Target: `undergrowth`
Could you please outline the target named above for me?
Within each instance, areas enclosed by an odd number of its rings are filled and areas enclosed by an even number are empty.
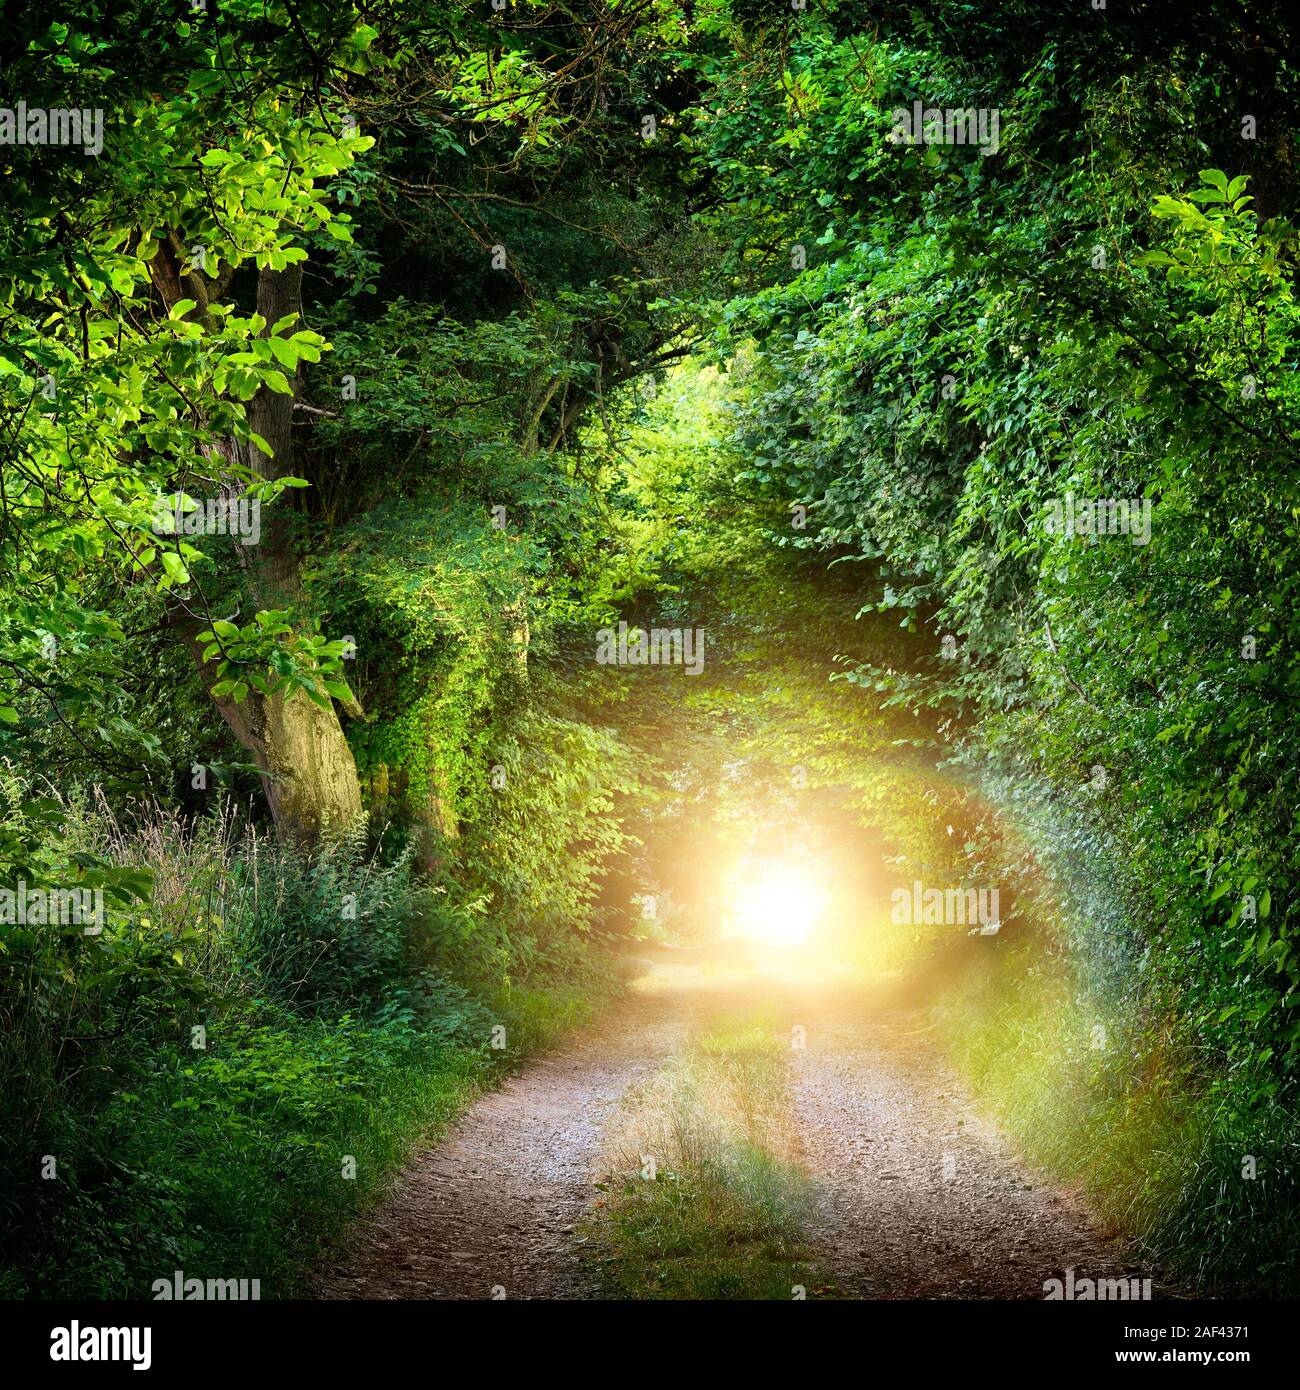
[[[826,1276],[812,1264],[802,1233],[809,1209],[809,1181],[795,1162],[785,1056],[779,1042],[761,1025],[738,1019],[703,1035],[629,1095],[622,1130],[610,1147],[603,1193],[589,1228],[611,1296],[655,1300],[783,1300],[831,1293]]]
[[[125,829],[103,807],[67,813],[59,828],[88,855],[153,866],[152,893],[132,911],[113,911],[100,936],[32,931],[12,936],[0,963],[0,1062],[21,1083],[5,1087],[0,1163],[6,1173],[0,1296],[148,1299],[158,1278],[258,1279],[262,1297],[303,1295],[339,1252],[351,1219],[381,1197],[415,1144],[435,1138],[475,1095],[524,1057],[584,1023],[616,983],[609,971],[573,952],[562,970],[540,968],[490,978],[465,968],[430,937],[431,890],[413,879],[405,857],[384,858],[356,835],[310,859],[223,817],[191,823],[156,811]]]

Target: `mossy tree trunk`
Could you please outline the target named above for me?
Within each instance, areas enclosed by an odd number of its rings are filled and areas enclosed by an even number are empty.
[[[225,721],[257,766],[279,836],[307,844],[351,826],[361,815],[360,787],[354,760],[335,705],[320,706],[303,694],[265,697],[252,690],[239,705],[225,696],[212,696]],[[303,599],[299,562],[290,517],[283,506],[274,506],[263,522],[259,545],[234,547],[256,607],[295,610]],[[293,472],[292,417],[294,396],[263,389],[247,404],[248,425],[272,447],[269,458],[250,445],[227,437],[217,448],[223,457],[271,480]],[[210,288],[202,276],[181,270],[180,247],[172,239],[151,262],[152,279],[169,307],[183,297],[196,299],[195,316],[206,317]],[[301,266],[280,271],[261,269],[258,280],[257,310],[269,327],[301,307]],[[203,661],[203,645],[194,640],[202,625],[191,620],[180,625],[187,628],[191,652],[209,693],[217,680],[215,663]]]

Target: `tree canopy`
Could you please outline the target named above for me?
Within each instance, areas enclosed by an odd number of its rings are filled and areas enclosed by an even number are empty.
[[[859,0],[222,0],[181,9],[70,0],[14,14],[0,38],[8,105],[0,118],[0,884],[107,894],[108,929],[50,935],[0,913],[0,1007],[14,1026],[4,1071],[61,1098],[35,1115],[28,1090],[5,1082],[15,1153],[42,1152],[44,1114],[98,1115],[137,1083],[110,1041],[143,1015],[161,1035],[241,994],[312,1019],[361,1004],[429,1036],[466,1037],[507,1001],[529,1028],[528,985],[582,973],[592,950],[653,936],[643,904],[660,900],[688,938],[720,911],[714,863],[829,834],[833,872],[852,876],[869,854],[898,872],[993,875],[1014,900],[999,947],[1055,961],[1123,1018],[1141,1058],[1171,1039],[1204,1093],[1234,1080],[1233,1116],[1293,1102],[1300,1048],[1298,925],[1300,546],[1295,17],[1285,4],[866,4]],[[252,882],[259,852],[276,857],[280,897],[248,909],[238,951],[199,945],[185,877],[148,824],[189,847],[221,840],[220,883]],[[620,627],[702,635],[700,677],[597,660]],[[339,929],[335,900],[353,884],[363,925]],[[1215,1131],[1220,1169],[1239,1142]],[[1269,1196],[1292,1212],[1286,1177]]]

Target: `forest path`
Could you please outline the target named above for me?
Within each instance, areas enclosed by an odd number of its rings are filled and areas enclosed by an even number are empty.
[[[1095,1232],[1077,1202],[1024,1170],[995,1129],[977,1116],[944,1058],[941,1042],[923,1028],[924,1015],[865,1006],[860,987],[783,979],[726,981],[704,966],[655,965],[602,1025],[564,1049],[530,1064],[470,1107],[445,1141],[414,1156],[385,1206],[361,1225],[350,1263],[327,1277],[321,1295],[336,1299],[486,1299],[498,1288],[509,1298],[598,1298],[598,1288],[575,1231],[593,1200],[602,1140],[624,1093],[713,1017],[761,1005],[784,1030],[803,1029],[804,1046],[792,1052],[792,1087],[804,1161],[814,1179],[815,1213],[809,1235],[814,1254],[847,1294],[870,1298],[1042,1298],[1044,1282],[1073,1267],[1077,1279],[1137,1277],[1118,1249]]]
[[[680,1044],[704,1000],[631,990],[622,1005],[591,1031],[559,1050],[530,1063],[472,1105],[441,1144],[415,1154],[386,1204],[360,1227],[353,1261],[327,1279],[322,1296],[337,1299],[486,1299],[502,1288],[508,1298],[575,1298],[591,1292],[573,1232],[593,1197],[594,1168],[607,1122],[630,1085],[655,1068]]]
[[[1004,1135],[975,1109],[923,1013],[884,1010],[866,1014],[857,1000],[789,991],[783,1003],[806,1031],[806,1046],[794,1053],[793,1099],[804,1164],[814,1178],[815,1212],[810,1231],[812,1247],[846,1294],[862,1298],[1043,1299],[1045,1283],[1073,1268],[1076,1280],[1134,1278],[1150,1274],[1127,1261],[1123,1249],[1097,1231],[1081,1203],[1019,1162]]]

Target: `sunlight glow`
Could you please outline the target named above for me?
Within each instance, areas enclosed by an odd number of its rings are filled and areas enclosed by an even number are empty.
[[[771,865],[758,870],[737,894],[735,913],[739,935],[773,946],[803,945],[824,903],[825,894],[813,876],[806,871],[787,865]]]

